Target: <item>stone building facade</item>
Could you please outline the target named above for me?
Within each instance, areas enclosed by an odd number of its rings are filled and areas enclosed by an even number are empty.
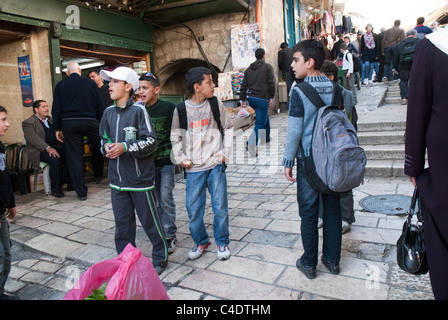
[[[188,94],[184,82],[185,72],[192,67],[201,66],[212,67],[219,73],[233,71],[231,51],[231,26],[235,25],[258,22],[260,26],[261,45],[266,51],[266,61],[274,67],[277,81],[281,75],[277,65],[277,55],[280,45],[284,40],[283,4],[281,0],[262,0],[261,14],[257,22],[253,10],[209,17],[170,27],[156,29],[154,36],[154,61],[155,71],[162,80],[162,95],[176,95],[185,98]],[[276,110],[277,106],[275,104],[272,108]]]

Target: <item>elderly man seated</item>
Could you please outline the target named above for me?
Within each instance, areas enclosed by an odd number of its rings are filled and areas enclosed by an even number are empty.
[[[22,122],[22,127],[26,144],[25,151],[29,160],[35,168],[38,168],[41,161],[47,163],[50,167],[51,194],[56,197],[65,197],[61,190],[62,178],[62,163],[66,164],[65,157],[65,151],[64,144],[57,140],[54,131],[51,117],[49,115],[49,107],[45,100],[36,100],[33,105],[34,114]]]

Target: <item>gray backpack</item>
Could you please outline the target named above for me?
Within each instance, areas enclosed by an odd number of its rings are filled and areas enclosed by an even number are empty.
[[[310,156],[305,157],[305,171],[307,180],[314,189],[325,194],[331,194],[347,192],[360,185],[363,180],[367,160],[364,150],[359,146],[356,131],[353,125],[339,106],[342,99],[342,94],[338,85],[334,83],[334,92],[332,105],[327,106],[314,88],[308,82],[303,82],[298,85],[302,91],[318,110],[314,126]]]

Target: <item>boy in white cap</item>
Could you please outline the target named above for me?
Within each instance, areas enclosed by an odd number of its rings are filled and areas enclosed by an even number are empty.
[[[101,150],[109,160],[108,175],[110,181],[112,205],[116,223],[115,240],[116,249],[119,254],[130,242],[135,248],[136,224],[134,209],[138,216],[144,230],[153,245],[152,262],[158,274],[161,274],[166,267],[168,258],[168,250],[164,230],[155,203],[153,191],[154,187],[155,169],[154,160],[152,154],[156,147],[157,143],[156,133],[143,104],[135,103],[132,98],[139,85],[139,77],[135,71],[126,67],[118,67],[112,72],[101,70],[100,74],[103,79],[109,81],[109,92],[114,104],[105,110],[100,124]]]

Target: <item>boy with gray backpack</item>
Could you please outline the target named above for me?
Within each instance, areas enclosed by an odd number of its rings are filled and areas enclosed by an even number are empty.
[[[342,230],[340,197],[341,193],[349,190],[360,184],[359,177],[352,177],[350,171],[355,170],[349,165],[353,163],[359,167],[363,167],[363,153],[357,144],[357,139],[353,139],[353,127],[341,110],[336,107],[327,108],[323,106],[339,106],[341,97],[340,91],[333,82],[324,76],[320,75],[320,70],[325,58],[325,52],[321,42],[314,40],[305,40],[296,44],[293,48],[293,59],[292,68],[297,79],[304,79],[303,83],[291,89],[285,153],[282,163],[286,179],[291,182],[297,181],[297,196],[301,221],[301,234],[304,251],[303,255],[296,262],[297,267],[307,278],[312,279],[316,277],[316,266],[318,262],[318,242],[319,236],[317,226],[319,211],[319,195],[322,195],[324,225],[323,230],[323,253],[321,260],[332,274],[338,274],[341,249]],[[316,134],[318,128],[324,128],[318,124],[327,114],[333,115],[333,118],[339,118],[334,127],[338,129],[333,136],[333,128],[325,135]],[[339,152],[329,151],[325,154],[317,148],[319,144],[323,147],[341,147]],[[292,170],[297,157],[297,179],[293,178]],[[330,141],[323,139],[319,142],[315,141],[320,137],[330,137]],[[350,161],[355,157],[359,159],[355,162]],[[338,116],[341,111],[343,117]],[[346,182],[351,179],[351,183]]]

